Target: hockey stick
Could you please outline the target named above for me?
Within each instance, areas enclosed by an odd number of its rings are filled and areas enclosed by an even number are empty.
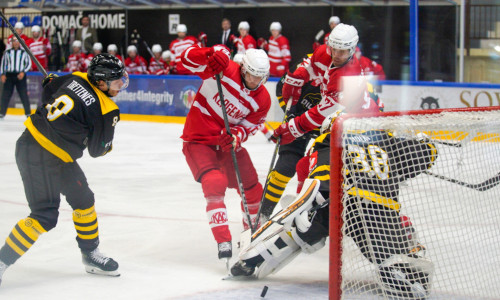
[[[232,146],[231,150],[231,154],[234,167],[240,195],[242,199],[243,207],[247,218],[248,224],[253,234],[256,229],[252,223],[246,199],[243,186],[239,169],[236,156],[235,150]],[[221,75],[216,73],[216,79],[221,105],[224,122],[225,127],[227,134],[231,135],[230,127],[229,124],[223,92],[221,82]]]
[[[257,227],[258,222],[259,224],[262,205],[263,200],[264,202],[265,195],[267,191],[267,187],[269,182],[269,177],[271,173],[274,168],[276,158],[279,151],[280,142],[281,138],[279,137],[276,143],[272,158],[268,172],[266,178],[266,180],[260,203],[258,212],[256,217],[256,221],[255,222]],[[291,106],[292,101],[291,97],[287,103],[287,104],[284,116],[282,121],[281,124],[285,123],[286,120]]]
[[[467,183],[462,181],[433,173],[429,171],[425,171],[425,174],[456,184],[472,189],[483,192],[493,188],[493,187],[497,186],[500,182],[500,173],[498,173],[494,177],[490,178],[483,182],[476,184]]]
[[[25,42],[17,33],[13,27],[7,19],[1,10],[0,11],[0,16],[4,21],[5,24],[7,24],[10,30],[20,43],[24,49],[37,66],[39,71],[47,78],[48,74],[38,60],[32,53],[28,47]]]

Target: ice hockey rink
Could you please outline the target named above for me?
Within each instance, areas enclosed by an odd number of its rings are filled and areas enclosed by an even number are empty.
[[[119,261],[121,276],[116,278],[92,275],[85,272],[75,238],[76,234],[69,205],[62,199],[58,224],[56,228],[43,235],[29,251],[5,272],[0,289],[0,299],[215,299],[259,299],[264,286],[269,286],[265,299],[328,299],[328,246],[311,255],[301,254],[284,269],[264,280],[230,281],[221,280],[226,274],[225,264],[217,259],[217,247],[210,230],[205,212],[205,201],[199,184],[194,181],[181,151],[181,134],[183,125],[173,124],[121,121],[116,128],[113,151],[105,157],[94,159],[86,153],[79,161],[95,194],[100,234],[100,251]],[[22,183],[15,161],[15,142],[24,129],[22,116],[7,115],[0,123],[0,239],[2,244],[16,222],[29,214]],[[260,132],[244,144],[250,153],[262,183],[267,173],[274,148]],[[235,190],[229,190],[226,199],[234,249],[242,229],[240,201]],[[296,185],[294,180],[284,193],[293,193]]]

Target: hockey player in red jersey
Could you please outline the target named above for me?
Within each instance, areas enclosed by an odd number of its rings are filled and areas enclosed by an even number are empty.
[[[362,78],[362,72],[360,64],[354,54],[358,39],[357,31],[353,25],[339,24],[334,28],[329,36],[328,44],[319,46],[309,59],[304,60],[295,72],[288,74],[285,79],[282,92],[283,99],[292,99],[292,105],[297,102],[301,94],[301,88],[306,82],[315,81],[320,87],[322,99],[317,105],[298,117],[292,119],[275,130],[273,135],[275,140],[280,137],[280,144],[288,144],[305,133],[319,127],[327,116],[340,109],[349,112],[375,112],[379,111],[378,105],[370,98],[366,89],[366,83]],[[344,81],[349,80],[349,87]]]
[[[270,76],[281,77],[288,71],[291,58],[290,48],[288,39],[281,34],[282,27],[279,22],[272,22],[270,26],[271,38],[270,36],[269,41],[265,47],[265,50],[268,51],[268,54],[270,62]]]
[[[102,53],[103,47],[102,43],[98,42],[97,42],[93,44],[92,49],[92,53],[89,53],[87,56],[85,61],[87,66],[91,64],[90,63],[95,56]]]
[[[385,80],[386,77],[382,65],[381,65],[370,59],[368,57],[362,56],[362,53],[359,47],[356,47],[355,55],[356,57],[359,61],[362,69],[365,75],[370,76],[376,76],[377,81],[378,80]]]
[[[147,70],[148,66],[146,61],[142,56],[138,55],[138,51],[136,46],[132,45],[128,46],[127,51],[128,56],[125,60],[125,67],[128,73],[131,74],[148,74]]]
[[[44,38],[41,33],[41,29],[39,25],[34,25],[31,30],[33,37],[27,45],[30,49],[33,54],[44,68],[47,69],[48,65],[48,57],[51,53],[51,45],[47,38]],[[38,71],[38,66],[34,63],[32,63],[32,71]]]
[[[182,24],[177,24],[177,30],[178,38],[171,42],[169,47],[171,52],[175,57],[175,68],[176,74],[183,75],[192,75],[193,73],[189,69],[185,68],[181,60],[181,55],[185,50],[191,46],[196,45],[200,45],[197,39],[193,36],[187,36],[187,29],[186,25]]]
[[[121,61],[124,62],[124,60],[121,55],[118,54],[118,49],[116,44],[110,44],[109,46],[108,44],[107,51],[108,53],[116,57]]]
[[[31,42],[31,38],[24,34],[23,31],[25,27],[23,23],[21,22],[17,22],[14,26],[16,32],[25,42],[28,46]],[[12,48],[12,45],[11,41],[14,36],[13,34],[12,34],[8,36],[7,41],[6,49],[8,49]]]
[[[238,188],[230,150],[234,148],[251,219],[254,220],[258,212],[260,199],[263,190],[248,152],[242,145],[250,135],[256,134],[259,125],[263,123],[271,105],[270,96],[264,85],[269,75],[269,60],[264,50],[250,49],[245,53],[241,66],[230,59],[229,49],[222,45],[217,45],[210,48],[201,48],[197,45],[189,48],[182,54],[181,59],[185,67],[202,78],[203,82],[196,95],[192,107],[188,114],[183,132],[183,153],[196,181],[200,182],[207,203],[206,210],[211,229],[218,246],[218,259],[229,259],[232,255],[232,239],[228,224],[228,218],[224,199],[226,188]],[[218,88],[214,75],[222,72],[221,82],[232,135],[226,134]],[[248,228],[247,218],[243,217],[244,228]]]
[[[237,53],[240,54],[244,54],[246,50],[251,49],[255,49],[257,45],[255,38],[253,37],[249,34],[250,26],[248,22],[244,21],[240,22],[238,27],[239,33],[240,34],[238,38],[233,37],[233,41],[235,45]]]
[[[151,50],[154,56],[150,58],[149,66],[148,69],[150,74],[157,75],[165,75],[170,73],[170,70],[166,62],[163,60],[162,55],[162,49],[161,45],[157,44],[156,44],[152,46]]]
[[[73,52],[68,58],[68,60],[66,66],[64,70],[66,72],[84,72],[88,69],[87,68],[85,61],[86,55],[81,52],[82,46],[82,42],[78,40],[75,40],[72,45],[73,51]]]

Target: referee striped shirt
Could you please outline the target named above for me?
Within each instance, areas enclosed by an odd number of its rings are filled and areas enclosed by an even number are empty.
[[[16,50],[12,48],[5,51],[1,61],[0,70],[0,74],[13,73],[28,72],[31,68],[32,63],[30,58],[24,49],[20,48]]]

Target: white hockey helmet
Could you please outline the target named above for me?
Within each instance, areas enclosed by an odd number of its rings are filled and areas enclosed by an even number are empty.
[[[33,25],[35,26],[32,26],[31,31],[34,32],[41,32],[41,27],[37,25]]]
[[[172,51],[167,50],[162,53],[162,58],[164,61],[169,60],[167,59],[173,60],[173,56],[171,52]]]
[[[152,47],[152,52],[155,53],[160,53],[162,52],[162,48],[161,45],[157,44],[154,44]]]
[[[118,49],[116,44],[110,44],[109,46],[108,44],[107,51],[109,52],[111,51],[118,52]]]
[[[279,30],[277,31],[281,32],[282,28],[281,24],[278,22],[272,22],[270,26],[270,31],[275,30]]]
[[[79,40],[75,40],[74,42],[73,40],[72,47],[76,47],[81,48],[82,46],[82,42]]]
[[[243,21],[241,22],[240,22],[238,26],[238,30],[239,30],[243,29],[248,31],[250,28],[250,26],[248,22],[247,21]]]
[[[329,24],[333,24],[332,23],[336,24],[340,24],[340,18],[337,16],[332,16],[329,20]]]
[[[332,30],[328,38],[328,46],[334,49],[345,50],[343,49],[349,50],[350,56],[353,55],[359,39],[357,30],[354,26],[340,23]]]
[[[242,61],[241,68],[241,72],[244,79],[246,72],[253,76],[262,78],[260,82],[253,90],[257,89],[258,87],[266,82],[269,76],[270,64],[269,59],[265,51],[261,49],[248,49],[243,56]]]
[[[187,33],[187,26],[184,24],[178,24],[177,27],[177,33],[178,33],[182,32]]]
[[[129,45],[127,48],[127,53],[128,53],[132,52],[137,53],[137,47],[134,45]]]
[[[244,54],[240,53],[238,53],[234,55],[233,60],[235,62],[241,65],[241,62],[242,64]]]
[[[24,25],[22,22],[16,22],[14,28],[17,29],[24,29],[25,26]]]
[[[102,43],[98,42],[96,42],[95,44],[94,42],[93,49],[95,51],[101,51],[103,50],[103,46]]]

